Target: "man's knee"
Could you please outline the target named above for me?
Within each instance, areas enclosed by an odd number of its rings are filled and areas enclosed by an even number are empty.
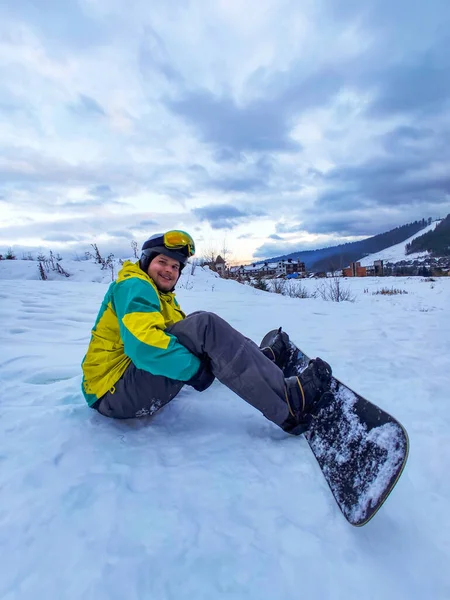
[[[204,319],[208,319],[212,317],[216,317],[218,316],[214,313],[207,311],[193,311],[195,312],[189,314],[186,318],[190,319],[192,318],[197,320]]]
[[[227,323],[220,316],[215,313],[208,311],[196,311],[188,315],[187,319],[194,319],[198,322],[205,325],[212,325],[218,323]]]

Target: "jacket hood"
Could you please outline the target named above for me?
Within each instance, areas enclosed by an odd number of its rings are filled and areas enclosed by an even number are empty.
[[[129,261],[125,261],[123,265],[118,274],[117,281],[119,283],[131,277],[137,277],[145,281],[152,281],[150,277],[140,268],[139,261],[135,262]]]

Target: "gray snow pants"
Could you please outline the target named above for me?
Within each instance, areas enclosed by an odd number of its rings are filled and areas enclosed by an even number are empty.
[[[200,358],[205,356],[209,357],[213,374],[222,383],[262,413],[268,419],[280,426],[287,418],[289,413],[285,397],[285,383],[282,371],[263,354],[255,343],[241,334],[215,313],[200,311],[192,313],[166,330],[177,337],[178,341]],[[98,401],[96,408],[103,415],[119,419],[139,417],[152,414],[173,399],[182,388],[185,382],[158,376],[137,368],[132,362],[114,387]]]

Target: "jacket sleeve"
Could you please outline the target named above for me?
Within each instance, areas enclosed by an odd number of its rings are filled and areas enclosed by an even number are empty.
[[[117,284],[114,294],[113,306],[119,321],[121,337],[124,344],[124,352],[139,369],[145,370],[155,375],[162,375],[175,380],[188,381],[196,374],[200,366],[200,360],[179,342],[175,336],[165,332],[165,322],[160,310],[160,302],[156,292],[151,285],[144,281],[132,278]]]

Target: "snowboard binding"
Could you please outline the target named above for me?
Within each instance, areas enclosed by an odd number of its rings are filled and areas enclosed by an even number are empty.
[[[323,408],[334,400],[334,396],[332,392],[326,391],[320,398],[316,403],[312,411],[304,413],[302,417],[298,420],[296,425],[290,429],[286,429],[284,430],[294,435],[301,435],[307,432],[311,427],[314,422],[318,417],[318,415]]]
[[[291,356],[291,346],[288,334],[280,329],[270,331],[265,335],[260,344],[261,352],[281,369],[283,370]]]

